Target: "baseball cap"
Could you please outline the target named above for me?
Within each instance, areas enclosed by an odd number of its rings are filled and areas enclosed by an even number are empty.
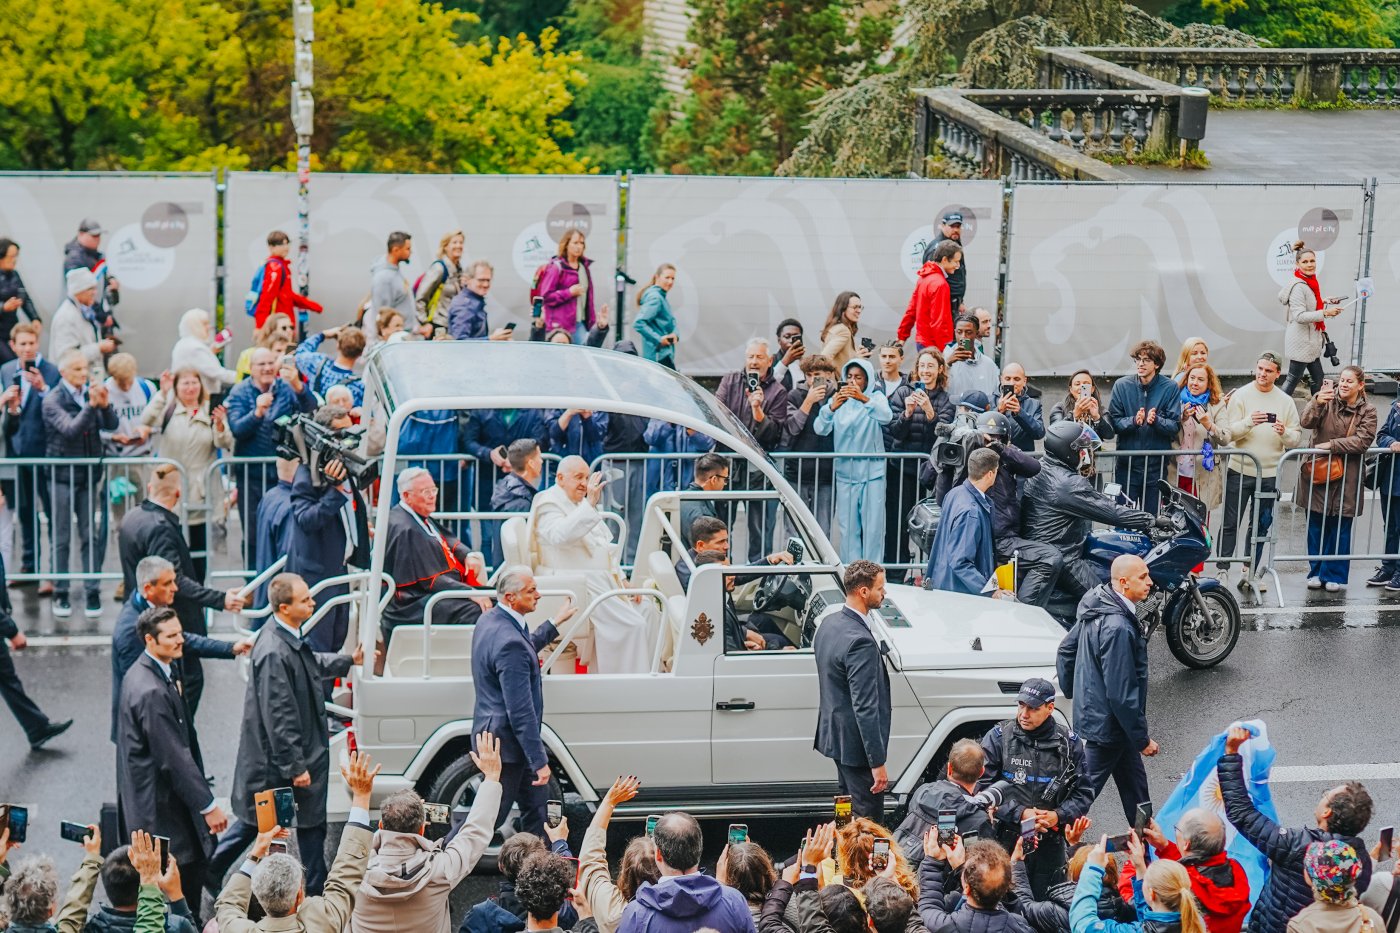
[[[1032,708],[1038,708],[1054,701],[1056,693],[1054,685],[1044,678],[1030,678],[1023,683],[1017,697],[1018,701]]]
[[[942,223],[951,225],[954,224],[962,224],[964,221],[963,213],[954,211],[943,214]]]
[[[987,394],[979,390],[965,392],[958,404],[964,407],[972,409],[978,412],[986,412],[991,406],[991,402]]]
[[[91,218],[84,218],[79,225],[79,232],[95,235],[102,235],[106,232],[99,221]]]

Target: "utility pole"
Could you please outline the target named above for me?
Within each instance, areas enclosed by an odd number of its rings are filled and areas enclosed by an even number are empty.
[[[314,38],[314,9],[312,0],[293,0],[294,48],[294,77],[291,94],[291,117],[297,140],[298,212],[298,247],[294,267],[296,286],[303,296],[309,295],[309,190],[311,141],[314,119],[314,102],[312,92],[314,78],[312,45]],[[298,340],[306,337],[307,311],[298,309]]]

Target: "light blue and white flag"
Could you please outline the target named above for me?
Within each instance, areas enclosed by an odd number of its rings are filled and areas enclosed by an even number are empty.
[[[1249,880],[1251,904],[1256,902],[1268,876],[1269,866],[1267,858],[1238,833],[1227,817],[1215,765],[1225,751],[1227,729],[1216,736],[1196,758],[1156,817],[1164,834],[1175,843],[1175,824],[1186,811],[1199,807],[1216,813],[1226,825],[1226,853],[1241,864]],[[1246,726],[1253,736],[1240,747],[1246,788],[1260,812],[1275,822],[1279,820],[1268,781],[1276,753],[1268,741],[1266,724],[1260,720],[1231,724]]]

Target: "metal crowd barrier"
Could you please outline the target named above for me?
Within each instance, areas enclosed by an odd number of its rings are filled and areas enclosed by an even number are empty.
[[[1283,526],[1289,535],[1285,537],[1277,533],[1269,537],[1270,562],[1346,563],[1355,560],[1400,561],[1400,501],[1393,497],[1367,487],[1362,480],[1368,463],[1372,461],[1381,476],[1387,475],[1396,454],[1387,448],[1372,447],[1363,453],[1341,455],[1317,448],[1300,448],[1287,451],[1279,465],[1279,519],[1274,528]],[[1344,464],[1342,477],[1311,483],[1313,458],[1330,456]],[[1292,542],[1297,535],[1305,541],[1304,553],[1290,553],[1284,541]],[[1342,515],[1349,510],[1353,516]]]

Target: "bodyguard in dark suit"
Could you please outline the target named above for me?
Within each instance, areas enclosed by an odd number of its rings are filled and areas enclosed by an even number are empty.
[[[41,711],[25,691],[16,671],[9,648],[19,651],[25,649],[26,641],[13,618],[11,604],[6,584],[3,561],[0,561],[0,695],[24,730],[31,748],[36,750],[71,726],[72,720],[59,723],[53,722]]]
[[[164,558],[174,569],[176,584],[173,605],[187,639],[200,636],[199,649],[186,652],[182,671],[186,702],[192,717],[197,713],[204,683],[200,658],[213,656],[202,650],[211,646],[207,639],[206,608],[236,612],[244,606],[244,598],[235,591],[224,592],[207,587],[197,580],[194,562],[175,511],[181,495],[181,473],[174,465],[162,464],[155,466],[146,487],[147,497],[140,507],[127,513],[120,526],[118,540],[125,590],[129,594],[140,594],[141,585],[137,568],[142,559],[152,555]]]
[[[0,392],[6,393],[3,406],[3,432],[8,456],[15,458],[35,458],[47,456],[42,404],[47,393],[61,378],[56,366],[40,357],[38,325],[27,322],[13,326],[9,343],[17,358],[0,366]],[[36,466],[18,466],[16,480],[2,484],[6,498],[17,511],[21,529],[22,547],[19,569],[20,573],[35,573],[39,565],[39,515],[41,506],[44,513],[51,515],[48,483]]]
[[[361,570],[369,568],[370,541],[368,521],[369,508],[363,496],[346,477],[343,464],[334,461],[325,467],[323,476],[314,477],[305,464],[297,468],[291,491],[293,523],[285,571],[300,576],[311,586],[330,578],[347,574],[347,564]],[[335,652],[344,644],[349,624],[349,606],[343,604],[330,609],[307,637],[316,652]],[[316,419],[318,423],[333,430],[342,430],[353,426],[348,410],[328,405],[317,410]],[[344,584],[320,590],[320,599],[326,601],[349,591]]]
[[[558,616],[530,632],[524,618],[537,607],[540,591],[527,568],[506,569],[497,585],[499,604],[481,615],[476,624],[472,645],[472,667],[475,696],[473,727],[475,733],[489,732],[499,738],[503,765],[501,781],[504,790],[496,823],[499,827],[514,804],[520,804],[521,830],[542,836],[550,774],[547,754],[541,738],[543,702],[539,652],[559,635],[556,624],[562,625],[576,613],[572,604]]]
[[[269,600],[275,611],[272,619],[260,629],[253,648],[230,805],[239,822],[221,839],[211,863],[211,885],[216,885],[257,834],[254,794],[265,789],[292,786],[297,810],[295,829],[308,895],[321,894],[327,871],[324,854],[329,766],[329,736],[321,684],[324,679],[343,676],[364,657],[358,647],[354,655],[318,653],[300,636],[301,625],[314,614],[315,602],[304,579],[284,572],[269,583]]]
[[[878,820],[883,817],[884,793],[890,784],[885,766],[891,722],[890,683],[881,648],[870,628],[867,615],[884,603],[886,572],[874,562],[858,559],[847,566],[844,579],[846,606],[839,612],[828,616],[819,626],[813,644],[818,676],[820,707],[814,749],[835,762],[841,793],[851,795],[853,814]]]
[[[147,609],[138,622],[138,631],[146,647],[123,681],[117,735],[117,775],[123,838],[138,829],[170,838],[170,851],[178,863],[183,881],[193,893],[188,902],[198,928],[201,924],[198,907],[216,832],[227,828],[227,818],[217,805],[204,775],[203,760],[195,743],[175,664],[182,656],[183,640],[181,626],[173,608]]]
[[[174,566],[163,557],[152,555],[142,559],[137,565],[135,577],[138,588],[124,604],[115,624],[112,637],[112,714],[111,741],[117,741],[121,688],[126,673],[140,657],[145,648],[144,640],[139,631],[138,620],[143,613],[152,608],[173,608],[178,617],[180,611],[174,606],[177,596],[177,576]],[[183,640],[182,657],[173,664],[177,676],[185,686],[186,706],[190,692],[186,676],[191,663],[198,663],[195,658],[232,659],[251,650],[252,638],[235,643],[182,630]],[[190,718],[193,723],[194,711],[191,707]]]

